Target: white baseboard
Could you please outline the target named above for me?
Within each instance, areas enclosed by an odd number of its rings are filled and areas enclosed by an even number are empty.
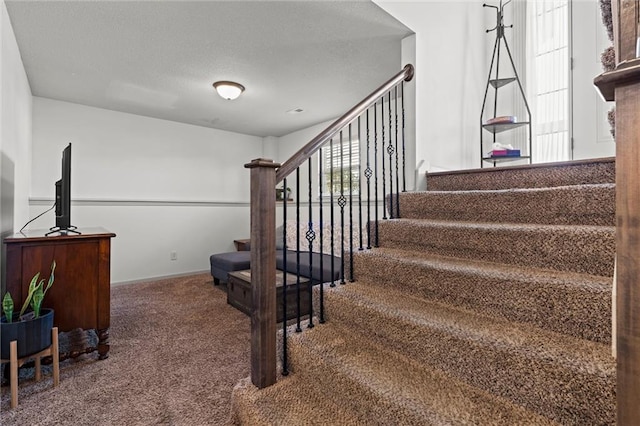
[[[110,287],[114,287],[133,284],[145,283],[154,281],[158,281],[166,279],[177,278],[208,273],[210,273],[210,270],[202,270],[200,271],[195,271],[183,273],[167,275],[163,276],[152,277],[134,280],[117,282],[112,282]]]

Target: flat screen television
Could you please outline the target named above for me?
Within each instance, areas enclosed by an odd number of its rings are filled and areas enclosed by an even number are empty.
[[[66,233],[70,231],[75,233],[79,233],[76,227],[71,225],[71,143],[62,151],[62,168],[61,179],[55,183],[55,204],[56,226],[51,228],[48,234],[60,232],[61,233]]]

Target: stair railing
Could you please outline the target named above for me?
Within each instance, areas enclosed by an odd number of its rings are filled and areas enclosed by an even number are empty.
[[[282,375],[288,375],[287,330],[288,322],[295,320],[295,332],[302,332],[301,318],[308,317],[307,328],[314,327],[313,285],[318,285],[318,323],[324,323],[324,284],[333,286],[355,280],[352,252],[378,246],[378,221],[400,216],[399,192],[406,192],[404,83],[413,79],[414,68],[410,63],[399,72],[329,126],[281,165],[267,159],[257,159],[246,165],[251,171],[251,271],[253,311],[251,317],[251,378],[254,385],[261,389],[275,383],[277,366],[276,323],[279,310],[282,321]],[[276,214],[276,186],[282,182],[282,211]],[[281,270],[282,286],[276,289],[276,268]],[[282,218],[282,232],[276,235],[276,217]],[[281,250],[276,251],[276,238],[281,236],[283,244]],[[289,211],[295,209],[295,221],[287,220]],[[293,186],[294,201],[289,199],[288,185]],[[304,192],[301,177],[306,174],[307,188]],[[276,293],[281,293],[281,306],[276,305]],[[325,222],[327,208],[330,221]],[[312,171],[317,166],[317,175]]]

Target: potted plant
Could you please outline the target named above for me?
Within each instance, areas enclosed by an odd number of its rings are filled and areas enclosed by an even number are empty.
[[[286,189],[281,187],[282,188],[276,188],[276,201],[291,200],[291,188],[287,187]]]
[[[10,341],[17,341],[18,358],[23,358],[41,351],[52,345],[51,331],[53,327],[54,310],[41,308],[44,297],[53,284],[56,264],[55,259],[51,265],[51,272],[46,287],[44,278],[39,280],[40,276],[39,272],[33,277],[30,283],[27,296],[19,313],[14,313],[14,303],[9,291],[2,297],[2,309],[3,315],[0,319],[0,350],[2,359],[10,359]],[[30,311],[26,311],[28,307],[32,307]]]

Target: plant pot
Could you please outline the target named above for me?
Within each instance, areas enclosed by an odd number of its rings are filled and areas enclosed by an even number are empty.
[[[285,192],[285,188],[276,188],[276,201],[284,201],[286,197],[286,200],[291,200],[291,190],[287,188]]]
[[[17,316],[19,314],[14,314],[13,322],[7,323],[4,316],[0,323],[0,358],[9,360],[10,356],[10,341],[17,341],[18,358],[23,358],[41,351],[52,345],[52,338],[51,331],[53,327],[54,313],[54,309],[48,309],[42,308],[41,315],[37,318],[24,321],[18,321]]]

